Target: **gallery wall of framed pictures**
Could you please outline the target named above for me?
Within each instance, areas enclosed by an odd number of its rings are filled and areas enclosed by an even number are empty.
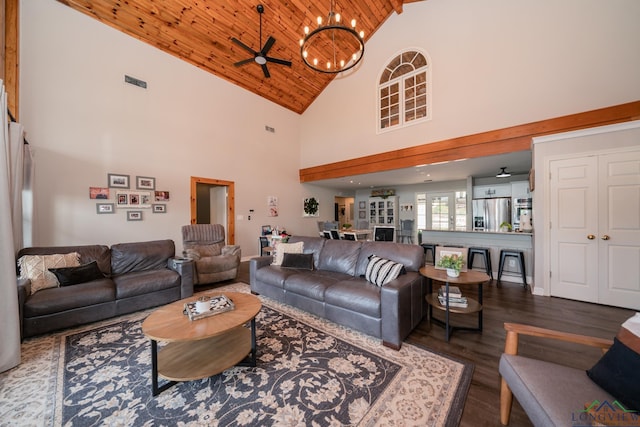
[[[116,214],[118,210],[126,210],[126,221],[143,221],[143,212],[147,209],[154,214],[167,213],[167,204],[170,200],[170,192],[165,190],[156,190],[156,178],[147,176],[135,176],[135,180],[131,181],[131,175],[112,173],[107,173],[107,187],[89,187],[89,198],[96,201],[96,214]]]

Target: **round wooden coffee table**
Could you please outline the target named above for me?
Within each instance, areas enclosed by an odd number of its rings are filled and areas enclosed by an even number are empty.
[[[152,350],[152,387],[154,396],[172,386],[178,381],[188,381],[211,377],[233,366],[256,366],[256,354],[255,319],[261,308],[261,302],[256,296],[246,293],[212,291],[198,294],[212,296],[224,294],[234,303],[235,309],[227,312],[192,321],[183,312],[185,303],[195,301],[197,296],[183,299],[159,308],[148,316],[142,324],[142,332],[151,340]],[[170,381],[158,388],[158,375]],[[158,352],[157,341],[168,343]],[[250,329],[243,326],[248,322],[252,323]]]
[[[483,283],[487,282],[491,279],[486,273],[472,270],[460,273],[459,277],[449,277],[444,269],[436,269],[434,266],[426,265],[419,270],[422,275],[427,278],[427,291],[426,300],[428,304],[428,315],[429,321],[440,324],[445,327],[445,338],[447,342],[455,329],[462,330],[481,332],[483,328],[482,309],[483,300],[482,287]],[[434,280],[444,283],[445,287],[445,292],[448,296],[450,285],[478,285],[478,300],[471,298],[467,298],[468,302],[468,307],[462,308],[454,307],[450,307],[447,299],[445,306],[440,304],[437,292],[432,292]],[[478,325],[476,328],[456,326],[452,326],[450,322],[450,313],[457,313],[466,314],[477,313],[478,317]],[[445,311],[445,321],[443,322],[433,317],[433,308]]]

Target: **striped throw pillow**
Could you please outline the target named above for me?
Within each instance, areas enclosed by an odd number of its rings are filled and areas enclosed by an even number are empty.
[[[381,286],[397,278],[401,274],[405,273],[404,265],[387,259],[381,258],[375,255],[370,255],[364,278],[371,283],[376,285]]]

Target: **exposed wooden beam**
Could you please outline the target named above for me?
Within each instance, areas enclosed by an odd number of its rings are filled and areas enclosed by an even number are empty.
[[[421,145],[308,168],[299,169],[300,183],[385,171],[466,158],[474,158],[520,151],[531,150],[531,138],[538,136],[586,128],[640,119],[640,100],[629,103],[535,122]]]
[[[19,120],[19,60],[18,56],[19,48],[19,0],[4,0],[4,14],[3,18],[4,26],[4,39],[5,43],[4,50],[4,84],[7,95],[7,104],[9,109],[17,120]]]

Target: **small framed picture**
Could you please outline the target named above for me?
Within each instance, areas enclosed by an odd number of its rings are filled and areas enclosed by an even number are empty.
[[[89,187],[90,199],[109,199],[109,188],[99,187]]]
[[[97,214],[111,214],[115,213],[115,207],[114,203],[98,203],[97,202],[96,207]]]
[[[149,177],[137,176],[136,179],[136,187],[137,189],[146,190],[155,190],[155,178]]]
[[[166,213],[166,204],[152,204],[152,212],[155,213]]]
[[[366,202],[364,201],[360,201],[359,204],[359,209],[365,209],[366,207]]]
[[[169,201],[170,199],[170,195],[169,191],[155,191],[155,201],[158,202]]]
[[[127,221],[141,221],[142,219],[142,211],[128,211],[127,214]]]
[[[359,219],[366,219],[366,211],[362,210],[360,211],[359,212]]]
[[[112,188],[116,188],[129,189],[130,187],[130,176],[128,175],[115,174],[109,173],[108,176],[108,187]]]

